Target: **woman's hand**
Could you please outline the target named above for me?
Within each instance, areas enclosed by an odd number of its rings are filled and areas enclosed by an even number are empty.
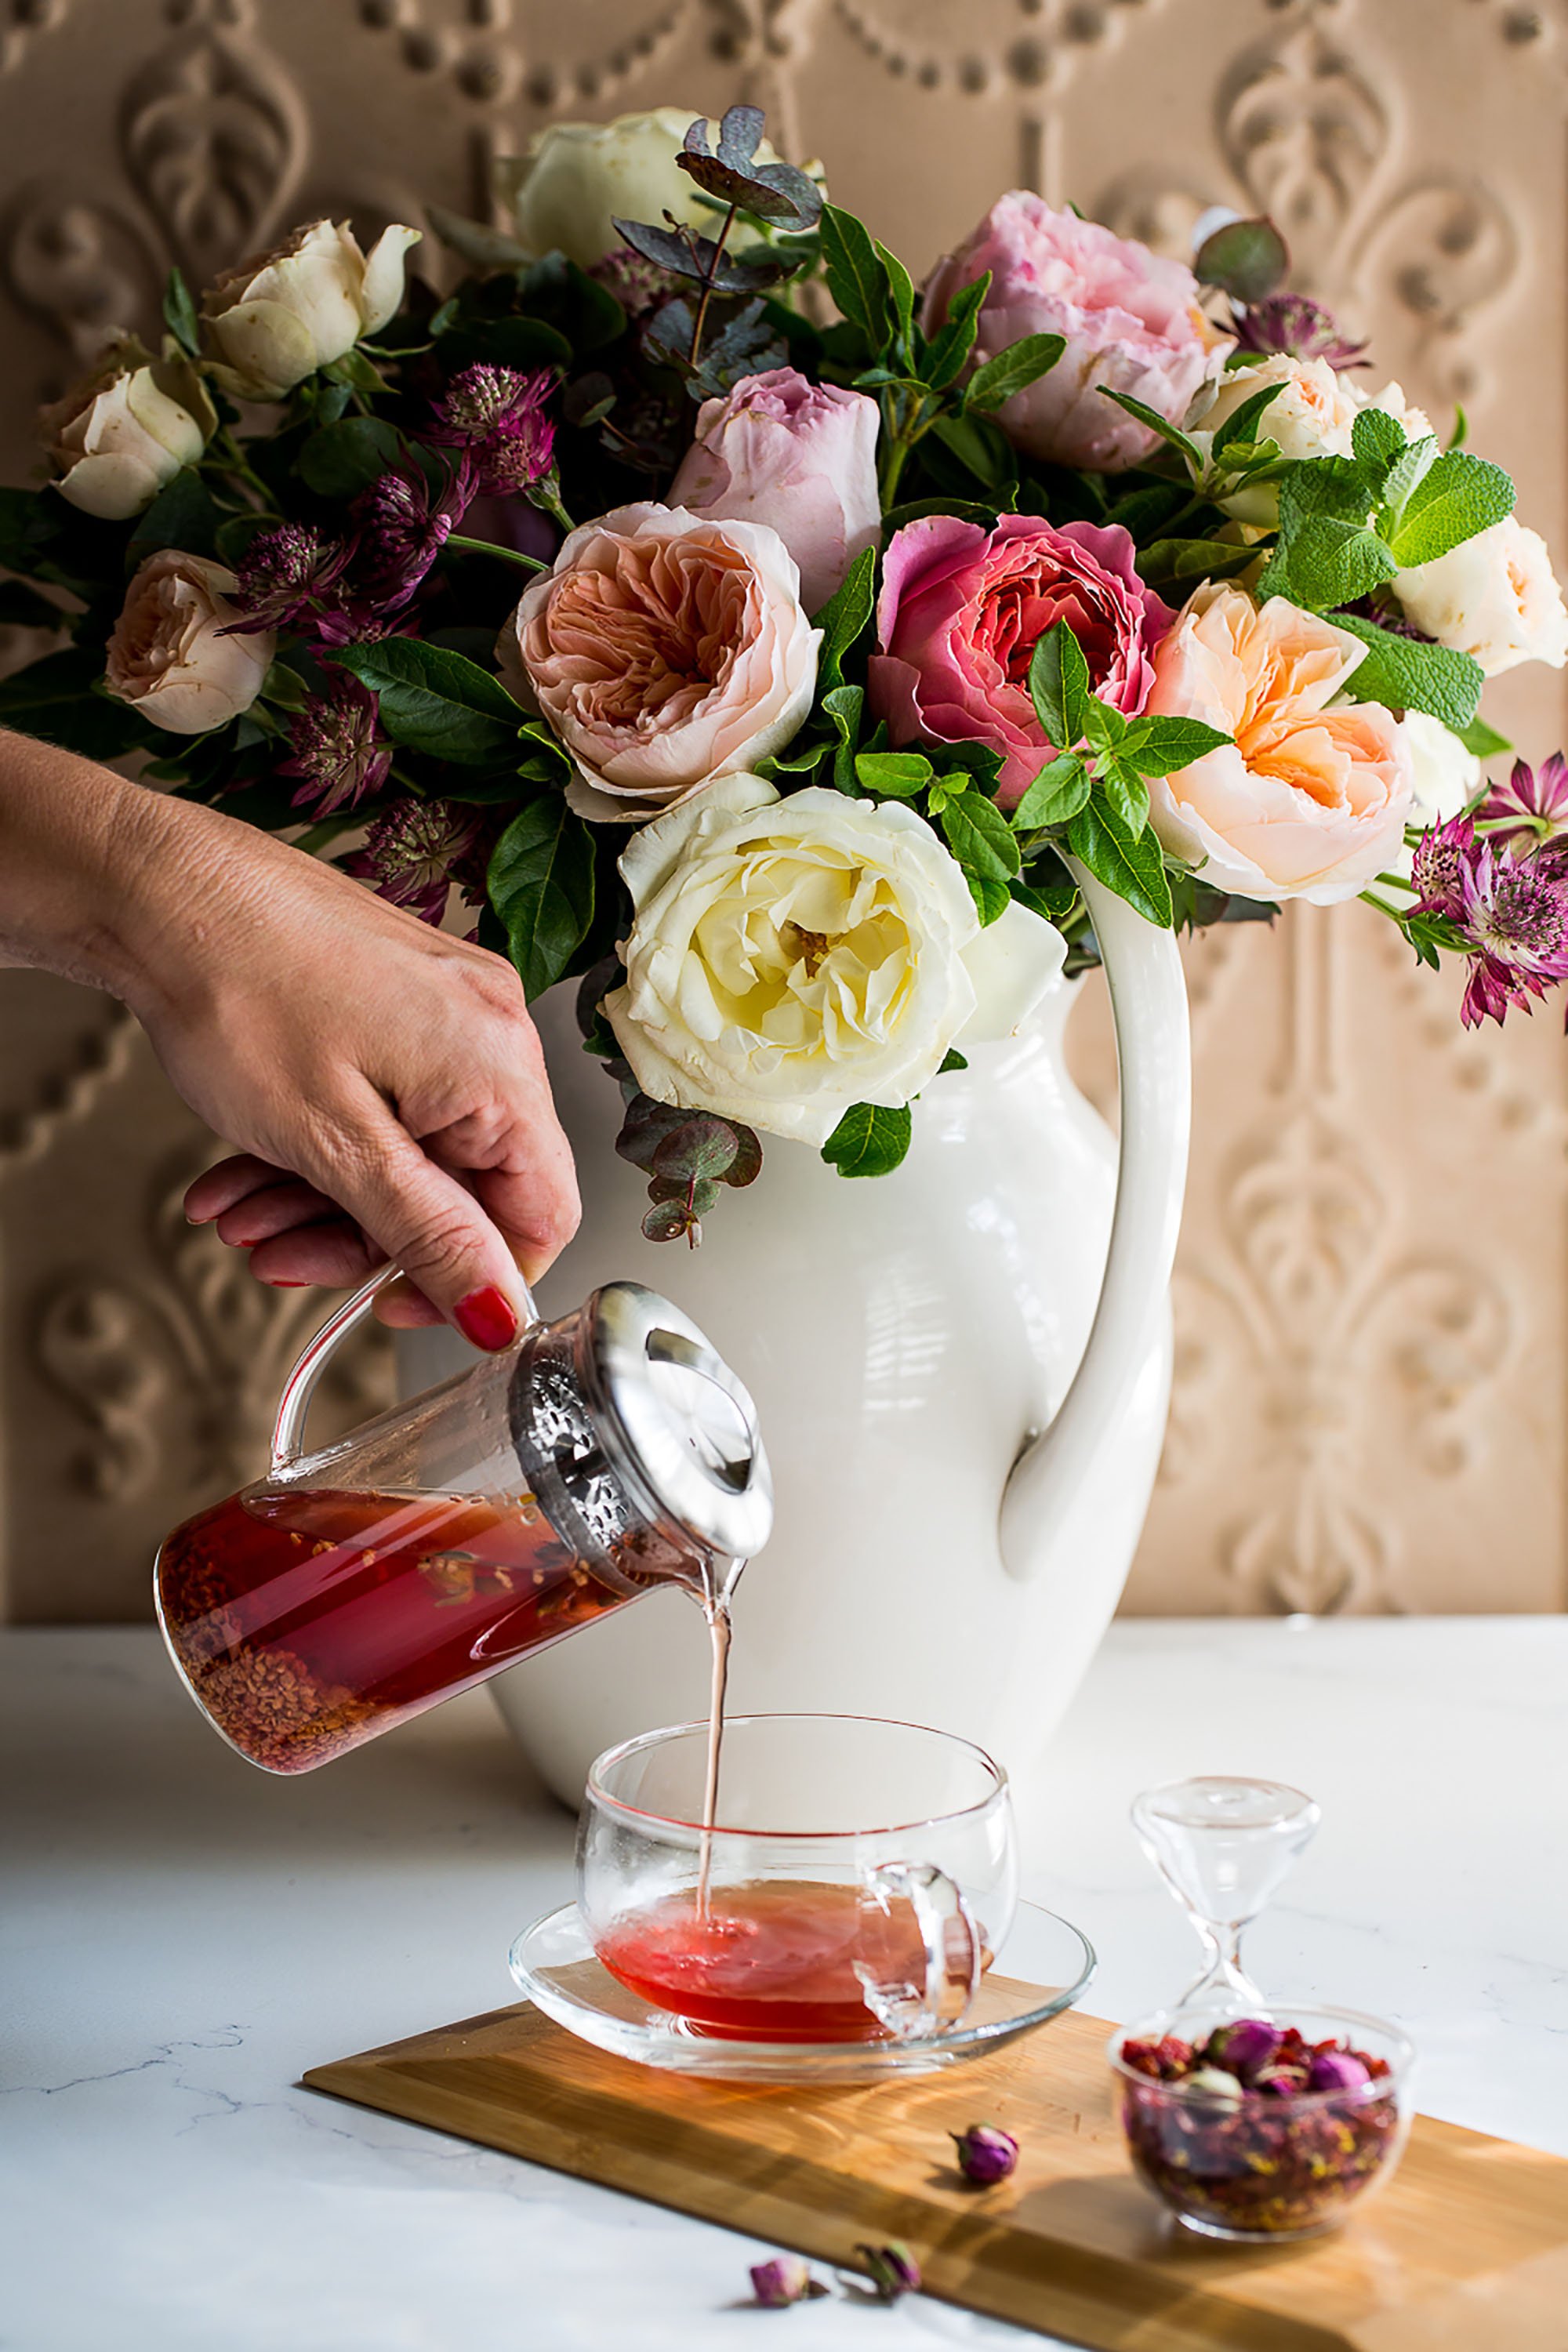
[[[250,1252],[254,1272],[268,1283],[350,1285],[391,1257],[412,1279],[379,1304],[387,1322],[452,1320],[477,1346],[504,1347],[523,1314],[520,1275],[536,1280],[573,1234],[579,1212],[570,1150],[554,1113],[538,1038],[512,967],[491,953],[439,932],[303,854],[208,809],[160,797],[46,747],[0,741],[0,849],[27,846],[31,830],[56,856],[45,898],[50,936],[29,946],[25,875],[0,876],[0,937],[18,957],[114,988],[142,1021],[170,1078],[195,1111],[240,1150],[190,1187],[186,1213]],[[84,868],[81,898],[59,884],[60,864]],[[98,803],[85,822],[74,797],[87,791]],[[52,828],[47,804],[72,803]]]

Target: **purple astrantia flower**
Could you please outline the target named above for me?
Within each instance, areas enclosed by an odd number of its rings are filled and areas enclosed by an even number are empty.
[[[1537,772],[1522,761],[1515,761],[1507,783],[1493,783],[1476,816],[1480,829],[1494,844],[1511,848],[1519,855],[1568,835],[1568,762],[1560,751],[1547,758]]]
[[[1462,814],[1425,831],[1415,850],[1410,885],[1418,897],[1420,912],[1437,915],[1455,922],[1462,920],[1464,908],[1463,877],[1478,846],[1474,822]]]
[[[375,695],[352,676],[335,671],[324,694],[313,696],[287,729],[291,756],[279,764],[279,774],[300,780],[300,789],[293,795],[293,806],[310,808],[317,818],[328,815],[343,807],[354,807],[380,788],[392,766],[393,750],[377,733],[378,703]]]
[[[461,520],[478,488],[478,472],[471,456],[464,450],[440,487],[433,486],[417,467],[410,467],[383,475],[355,502],[353,513],[359,535],[353,572],[353,601],[388,613],[410,601],[447,540]]]
[[[480,362],[458,372],[432,407],[436,421],[427,436],[436,443],[468,450],[478,469],[478,488],[482,495],[503,495],[522,490],[549,472],[553,454],[554,427],[544,408],[554,380],[552,370],[526,372]]]
[[[1463,1024],[1476,1027],[1488,1016],[1501,1024],[1511,1006],[1542,995],[1568,976],[1568,880],[1558,879],[1548,858],[1513,858],[1483,841],[1461,865],[1459,924],[1472,950],[1469,975],[1461,1008]]]
[[[666,299],[682,289],[685,282],[626,245],[610,249],[587,273],[608,290],[634,321],[647,315]]]
[[[1363,365],[1366,345],[1343,336],[1331,312],[1310,298],[1298,294],[1278,292],[1252,306],[1235,307],[1235,327],[1242,349],[1261,353],[1286,353],[1305,360],[1322,359],[1338,371]]]
[[[283,626],[314,635],[320,616],[339,609],[341,583],[355,552],[352,539],[329,537],[309,524],[287,523],[254,537],[237,565],[232,601],[245,615],[224,634],[254,634]]]
[[[342,861],[343,870],[370,882],[378,895],[417,914],[423,920],[438,925],[445,912],[455,867],[471,849],[481,827],[480,813],[449,801],[407,801],[397,804],[369,825],[363,847]]]
[[[961,2134],[952,2134],[959,2167],[966,2179],[976,2186],[990,2186],[1010,2176],[1016,2168],[1019,2151],[1018,2143],[1013,2136],[990,2125],[974,2125]]]

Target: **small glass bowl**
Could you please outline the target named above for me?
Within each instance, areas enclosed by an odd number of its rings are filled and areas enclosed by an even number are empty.
[[[1331,2040],[1386,2062],[1390,2072],[1353,2088],[1293,2093],[1245,2090],[1234,2104],[1189,2084],[1158,2081],[1126,2063],[1124,2043],[1175,2036],[1194,2046],[1237,2017],[1201,2011],[1164,2011],[1117,2032],[1108,2052],[1120,2088],[1121,2123],[1134,2169],[1143,2182],[1193,2232],[1230,2242],[1280,2243],[1321,2233],[1337,2226],[1395,2170],[1408,2133],[1413,2046],[1394,2025],[1347,2008],[1269,2005],[1261,2014],[1280,2030],[1294,2026],[1310,2045]]]

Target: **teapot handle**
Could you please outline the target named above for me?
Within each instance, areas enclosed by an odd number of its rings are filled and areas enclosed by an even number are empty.
[[[1111,1234],[1098,1308],[1080,1364],[1058,1412],[1016,1462],[1002,1500],[1000,1528],[1002,1557],[1014,1578],[1026,1582],[1041,1572],[1081,1480],[1093,1465],[1099,1437],[1123,1412],[1165,1302],[1179,1228],[1186,1173],[1191,1108],[1190,1035],[1184,979],[1174,935],[1150,923],[1069,858],[1100,947],[1114,1015],[1121,1112],[1119,1176]]]
[[[390,1263],[381,1267],[330,1317],[307,1344],[286,1380],[279,1399],[271,1444],[270,1475],[276,1475],[295,1468],[302,1457],[304,1423],[317,1385],[331,1359],[342,1340],[366,1319],[378,1296],[400,1276],[401,1268]],[[538,1325],[540,1318],[530,1289],[522,1285],[525,1310],[524,1331]]]

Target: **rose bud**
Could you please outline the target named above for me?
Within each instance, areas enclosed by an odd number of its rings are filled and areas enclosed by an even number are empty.
[[[1009,2133],[987,2125],[974,2125],[961,2134],[949,2135],[954,2139],[959,2168],[968,2180],[979,2186],[993,2185],[1010,2176],[1016,2165],[1019,2151],[1017,2141]]]
[[[763,2307],[781,2307],[824,2294],[828,2291],[814,2279],[805,2262],[798,2256],[788,2253],[751,2267],[750,2275],[756,2302]]]
[[[1371,2080],[1367,2067],[1361,2060],[1350,2053],[1330,2050],[1314,2056],[1308,2075],[1306,2087],[1312,2092],[1357,2089]]]
[[[1183,2081],[1181,2089],[1200,2095],[1215,2105],[1234,2105],[1241,2103],[1245,2096],[1243,2087],[1236,2076],[1225,2069],[1205,2065],[1200,2067]]]
[[[1246,2082],[1251,2080],[1273,2057],[1280,2041],[1277,2028],[1261,2019],[1245,2019],[1215,2028],[1209,2037],[1204,2053],[1208,2063],[1221,2066]]]
[[[885,2245],[858,2244],[855,2251],[861,2258],[873,2284],[879,2301],[895,2303],[905,2292],[918,2292],[921,2284],[921,2274],[919,2266],[907,2245],[900,2242],[892,2242]]]

